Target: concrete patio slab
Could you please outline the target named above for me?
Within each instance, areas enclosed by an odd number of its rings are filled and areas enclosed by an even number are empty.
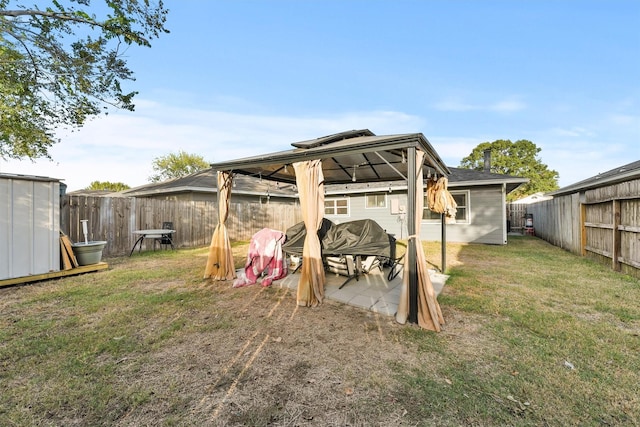
[[[325,298],[368,310],[388,316],[394,316],[397,310],[401,293],[403,276],[402,272],[391,281],[387,281],[388,269],[375,269],[374,271],[361,275],[357,278],[348,279],[347,277],[328,272],[326,273]],[[441,292],[449,276],[439,273],[434,270],[429,270],[431,280],[436,296]],[[299,272],[295,274],[290,274],[283,279],[273,282],[273,285],[296,290],[300,276]]]

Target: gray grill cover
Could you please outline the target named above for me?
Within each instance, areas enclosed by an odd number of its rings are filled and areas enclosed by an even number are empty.
[[[335,224],[324,218],[323,223],[318,233],[321,243],[323,255],[375,255],[388,258],[393,257],[391,246],[392,240],[395,245],[395,239],[391,236],[375,221],[368,219]],[[306,234],[304,223],[300,222],[286,230],[287,241],[283,244],[283,251],[290,254],[301,255]]]

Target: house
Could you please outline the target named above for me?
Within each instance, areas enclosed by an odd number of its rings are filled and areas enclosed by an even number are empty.
[[[217,190],[216,185],[217,179],[215,170],[207,169],[187,176],[144,185],[122,191],[116,194],[126,197],[151,198],[163,200],[200,201],[217,201]],[[274,203],[294,205],[298,203],[298,197],[297,190],[294,184],[276,183],[272,181],[264,180],[259,176],[254,177],[241,175],[234,179],[232,192],[236,202],[258,202],[264,204]]]
[[[79,196],[96,197],[112,197],[119,193],[108,190],[96,190],[80,189],[69,192],[65,192],[65,195]]]
[[[552,199],[553,197],[549,195],[542,192],[538,192],[533,194],[532,194],[513,201],[510,203],[519,204],[527,204],[536,203],[541,201],[548,200]]]
[[[446,240],[450,242],[496,244],[507,244],[506,195],[529,179],[474,170],[449,167],[448,188],[457,204],[456,220],[446,224]],[[401,181],[370,183],[354,183],[325,186],[325,216],[336,223],[361,219],[373,219],[396,238],[403,239],[407,237],[407,219],[406,215],[407,197],[407,187]],[[426,240],[437,241],[441,240],[441,216],[429,210],[425,202],[420,238]]]
[[[448,176],[450,192],[458,205],[455,223],[448,224],[446,240],[453,242],[496,244],[507,244],[507,222],[505,206],[506,195],[528,179],[467,169],[449,168],[452,173]],[[385,229],[399,239],[407,238],[406,208],[407,204],[407,185],[405,181],[361,182],[356,181],[345,184],[331,184],[325,186],[325,217],[337,223],[361,219],[374,219]],[[217,192],[215,171],[208,169],[185,177],[144,185],[117,193],[122,196],[152,198],[166,200],[215,201]],[[260,176],[237,175],[234,179],[233,202],[248,202],[273,203],[298,205],[298,194],[294,184],[260,180]],[[424,208],[421,238],[438,242],[441,238],[440,215]]]

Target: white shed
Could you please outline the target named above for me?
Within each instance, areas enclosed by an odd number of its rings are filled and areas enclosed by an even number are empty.
[[[60,179],[14,174],[0,173],[0,280],[60,271]]]

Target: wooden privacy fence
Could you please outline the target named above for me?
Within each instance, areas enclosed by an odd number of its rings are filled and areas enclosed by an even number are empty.
[[[517,203],[508,203],[507,206],[507,218],[509,222],[511,230],[518,231],[523,229],[525,224],[525,218],[527,211],[527,204]]]
[[[81,196],[66,195],[62,199],[60,228],[74,242],[85,241],[80,220],[88,220],[88,240],[106,240],[107,244],[103,252],[103,256],[117,256],[128,255],[137,237],[133,232],[137,230],[162,228],[163,222],[172,222],[176,232],[173,236],[174,246],[183,248],[208,246],[218,220],[218,202],[202,201],[180,201],[139,198]],[[230,202],[229,215],[226,223],[231,240],[248,240],[258,231],[264,227],[282,231],[303,220],[299,206],[276,204],[237,202]],[[142,250],[153,249],[153,240],[146,240]]]
[[[633,200],[613,200],[609,202],[605,202],[583,205],[584,231],[584,239],[583,254],[589,253],[593,256],[606,258],[614,270],[630,273],[632,271],[627,267],[633,267],[637,272],[640,267],[640,225],[637,220],[640,216],[640,199]]]
[[[559,196],[550,200],[528,205],[528,212],[533,214],[533,221],[536,235],[553,244],[580,255],[587,256],[600,262],[610,265],[612,269],[640,278],[640,180],[633,180],[617,184],[589,190],[582,193],[576,193]]]

